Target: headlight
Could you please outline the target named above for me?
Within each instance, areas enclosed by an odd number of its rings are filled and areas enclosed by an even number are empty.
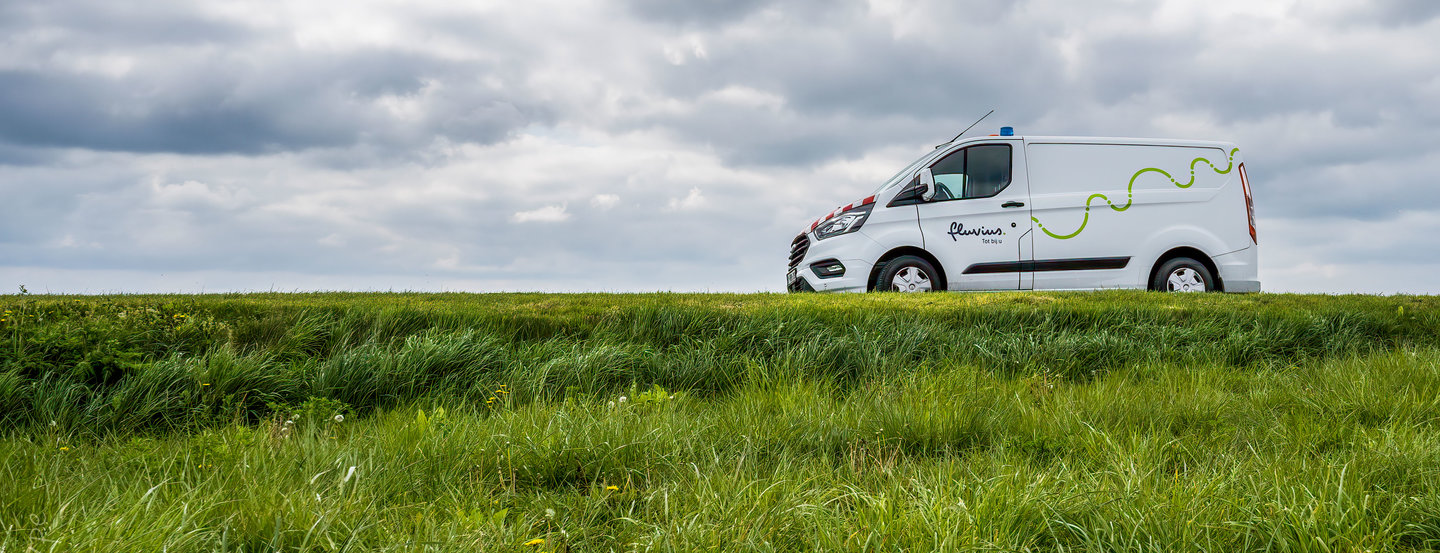
[[[844,212],[834,218],[819,225],[814,231],[817,239],[821,240],[855,231],[861,228],[874,206],[873,202]]]

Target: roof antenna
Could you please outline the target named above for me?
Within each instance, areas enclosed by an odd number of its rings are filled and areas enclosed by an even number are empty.
[[[934,147],[938,149],[957,140],[967,132],[994,112],[996,110],[992,109],[960,133],[955,136],[952,140]]]

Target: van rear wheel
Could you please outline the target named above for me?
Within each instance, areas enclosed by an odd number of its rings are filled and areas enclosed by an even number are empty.
[[[1151,286],[1152,290],[1171,292],[1208,292],[1216,290],[1214,277],[1206,266],[1198,261],[1187,257],[1177,257],[1164,263],[1156,273]]]
[[[874,290],[879,291],[893,291],[910,293],[935,291],[944,289],[944,284],[938,280],[938,272],[931,263],[924,259],[913,255],[904,255],[886,262],[875,283]]]

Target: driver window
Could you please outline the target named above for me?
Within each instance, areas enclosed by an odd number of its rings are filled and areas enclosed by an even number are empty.
[[[935,183],[936,190],[932,201],[942,201],[960,198],[965,188],[966,175],[965,170],[966,148],[952,153],[930,167]]]
[[[1008,144],[989,144],[965,148],[952,153],[930,167],[936,184],[936,192],[932,201],[993,197],[1007,187],[1011,179],[1011,150]]]

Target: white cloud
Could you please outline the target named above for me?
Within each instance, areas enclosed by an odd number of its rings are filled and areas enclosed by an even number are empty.
[[[590,203],[592,207],[601,210],[607,210],[611,209],[617,205],[620,199],[619,195],[609,194],[597,194],[591,198]]]
[[[551,223],[556,222],[561,222],[569,219],[570,215],[566,211],[566,205],[549,205],[526,211],[519,211],[514,213],[511,220],[518,223],[535,222]]]
[[[706,205],[706,199],[703,195],[698,187],[692,187],[687,195],[682,198],[671,198],[668,203],[668,208],[672,210],[693,210],[698,209]]]

